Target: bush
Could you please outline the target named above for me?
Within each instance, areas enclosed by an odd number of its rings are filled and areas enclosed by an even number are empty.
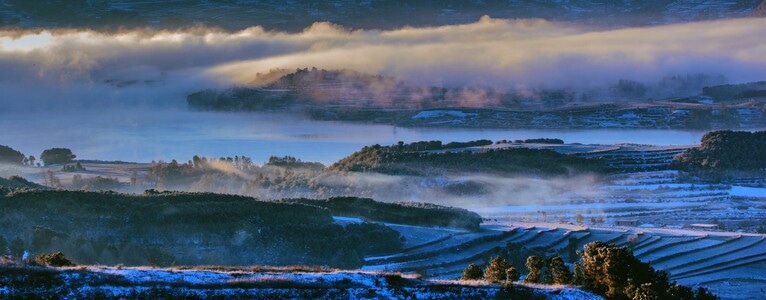
[[[32,265],[45,266],[61,267],[72,266],[76,266],[73,262],[65,257],[63,253],[59,252],[51,253],[44,254],[27,259],[27,263]]]

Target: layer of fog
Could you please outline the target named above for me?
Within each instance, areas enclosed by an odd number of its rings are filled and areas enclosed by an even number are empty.
[[[766,79],[766,49],[763,42],[766,35],[766,18],[748,18],[647,27],[603,30],[569,23],[558,23],[535,19],[505,20],[485,17],[475,23],[425,28],[405,28],[387,31],[367,30],[350,31],[329,23],[317,23],[300,33],[274,32],[255,27],[237,32],[226,32],[204,28],[173,32],[136,30],[117,33],[58,30],[39,32],[0,32],[0,87],[4,91],[0,105],[19,110],[35,107],[86,108],[103,105],[153,105],[165,102],[182,105],[184,94],[204,88],[248,84],[259,74],[277,68],[292,69],[316,66],[327,69],[346,69],[393,76],[414,84],[454,86],[487,86],[500,89],[571,88],[589,88],[613,84],[620,78],[652,84],[665,77],[692,74],[722,75],[732,83]]]
[[[438,139],[447,142],[487,138],[492,140],[557,136],[571,142],[596,143],[628,142],[654,144],[688,144],[698,142],[700,134],[663,131],[662,136],[648,131],[625,133],[611,130],[590,132],[453,130],[448,132],[397,128],[390,126],[342,125],[276,117],[188,112],[184,96],[200,89],[250,84],[258,74],[277,68],[289,69],[311,67],[352,70],[393,76],[412,84],[455,85],[480,85],[503,89],[535,89],[539,84],[551,87],[586,87],[613,84],[620,78],[653,83],[665,76],[692,74],[723,74],[731,83],[766,79],[765,19],[752,18],[636,28],[602,30],[577,24],[530,20],[505,20],[484,18],[474,23],[437,27],[350,31],[328,23],[317,23],[300,33],[274,32],[255,27],[233,33],[200,27],[183,31],[134,30],[115,33],[64,30],[0,32],[0,143],[34,156],[49,147],[70,147],[80,158],[147,162],[156,159],[187,159],[193,155],[220,156],[248,155],[262,162],[271,155],[291,155],[307,160],[330,163],[366,145]]]

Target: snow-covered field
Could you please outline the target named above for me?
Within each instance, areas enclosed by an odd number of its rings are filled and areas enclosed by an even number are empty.
[[[21,267],[14,265],[0,265],[3,270],[3,280],[9,284],[0,289],[0,297],[51,297],[55,295],[65,299],[98,298],[273,298],[305,299],[310,298],[335,299],[399,299],[507,298],[509,290],[498,285],[480,281],[468,281],[424,280],[413,274],[354,271],[326,270],[257,269],[193,268],[172,268],[164,269],[144,267],[134,268],[95,266],[56,268]],[[519,284],[514,289],[550,299],[603,299],[593,294],[576,288],[564,286],[528,286]],[[45,284],[29,284],[29,280],[37,280],[45,277]]]

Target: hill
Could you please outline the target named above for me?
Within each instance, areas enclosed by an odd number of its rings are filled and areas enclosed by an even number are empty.
[[[330,167],[330,170],[360,172],[376,172],[388,174],[424,175],[431,174],[485,172],[510,175],[552,176],[578,173],[599,172],[603,171],[603,164],[598,160],[590,160],[562,154],[546,149],[511,148],[501,149],[482,149],[478,151],[472,151],[468,149],[462,149],[457,152],[452,152],[447,149],[417,151],[419,143],[409,144],[400,144],[388,146],[375,145],[364,148],[337,162]]]
[[[702,137],[700,146],[688,149],[677,156],[674,160],[674,165],[679,169],[695,171],[711,171],[715,172],[738,171],[759,171],[766,170],[766,154],[763,150],[766,145],[766,131],[749,132],[743,131],[716,131],[707,133]]]
[[[426,226],[434,226],[450,228],[457,228],[474,231],[479,230],[479,226],[482,221],[481,217],[477,214],[464,209],[425,203],[403,202],[397,203],[387,203],[377,202],[371,199],[351,197],[337,197],[324,200],[298,199],[286,199],[281,202],[292,202],[323,207],[328,209],[336,216],[356,217],[390,223]]]
[[[21,256],[20,250],[35,254],[52,251],[62,251],[78,262],[134,265],[207,264],[267,264],[272,265],[301,264],[346,267],[360,266],[362,255],[395,250],[403,244],[397,233],[383,225],[371,224],[344,227],[335,223],[329,210],[315,206],[284,202],[280,203],[259,201],[249,197],[203,193],[150,193],[143,195],[63,191],[27,190],[17,191],[0,198],[4,213],[0,217],[0,237],[18,244],[11,255]]]

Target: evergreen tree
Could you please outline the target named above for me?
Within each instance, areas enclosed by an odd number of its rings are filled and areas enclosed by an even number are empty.
[[[464,271],[460,279],[463,280],[478,280],[483,278],[484,277],[484,273],[480,267],[475,264],[471,263],[473,264],[468,265]]]
[[[529,271],[528,275],[525,277],[524,282],[533,283],[543,283],[542,279],[543,268],[545,264],[544,260],[538,256],[533,255],[528,257],[526,262],[526,266]]]
[[[572,273],[566,265],[561,257],[555,256],[549,260],[548,268],[551,274],[551,283],[556,284],[570,284],[572,281]]]
[[[484,273],[485,279],[490,282],[501,282],[506,280],[506,270],[512,266],[503,258],[497,256],[491,260]]]

